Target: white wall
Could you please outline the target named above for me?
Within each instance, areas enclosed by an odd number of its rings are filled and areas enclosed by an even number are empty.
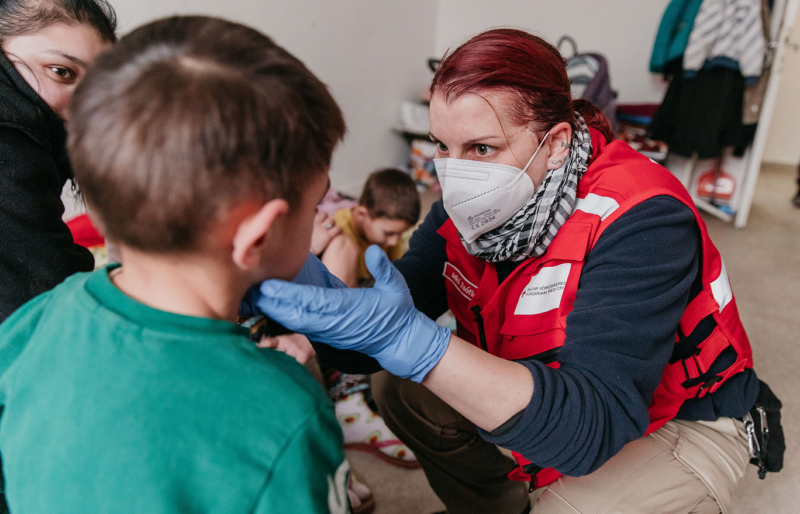
[[[407,157],[407,145],[390,129],[396,122],[400,101],[413,100],[432,77],[425,64],[428,57],[441,55],[445,50],[492,26],[513,26],[537,33],[554,43],[564,34],[572,35],[581,50],[602,52],[609,60],[612,84],[622,102],[660,102],[666,88],[661,77],[648,73],[648,64],[657,28],[669,0],[615,0],[607,3],[594,0],[495,0],[491,2],[476,0],[231,0],[111,0],[119,15],[121,33],[152,19],[178,13],[200,13],[221,16],[250,25],[266,33],[306,63],[328,86],[344,111],[349,130],[345,141],[335,153],[331,171],[333,186],[357,194],[367,174],[375,168],[403,163]],[[800,97],[794,91],[800,80],[800,54],[788,51],[787,66],[765,156],[766,161],[797,163],[800,159]]]
[[[376,168],[399,164],[407,158],[407,145],[390,129],[396,122],[401,101],[417,99],[419,91],[431,78],[426,63],[435,45],[435,2],[415,0],[381,2],[367,0],[111,0],[119,16],[121,34],[145,22],[172,14],[211,14],[247,24],[261,30],[300,59],[329,87],[344,113],[349,130],[344,142],[334,154],[331,175],[334,186],[349,192],[357,193],[367,175]]]
[[[770,126],[768,138],[763,157],[764,161],[784,164],[797,165],[800,161],[800,95],[798,95],[798,86],[800,86],[800,52],[787,47],[784,57],[784,71],[782,75],[774,114]],[[790,38],[796,42],[800,33],[800,9],[793,30],[794,36]]]
[[[659,104],[666,88],[661,78],[648,72],[649,61],[658,26],[669,0],[618,0],[608,1],[586,0],[496,0],[489,2],[478,0],[439,0],[436,43],[437,55],[441,55],[448,46],[456,46],[472,35],[492,27],[505,26],[520,28],[539,35],[555,44],[562,35],[571,35],[576,41],[580,51],[595,51],[604,55],[609,62],[612,87],[619,92],[618,101],[626,103],[649,102]]]

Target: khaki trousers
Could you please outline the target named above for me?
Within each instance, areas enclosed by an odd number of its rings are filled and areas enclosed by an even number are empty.
[[[626,445],[621,451],[592,474],[581,477],[563,477],[548,487],[534,492],[533,514],[573,514],[658,513],[683,514],[730,513],[732,493],[736,483],[743,476],[749,460],[747,441],[742,422],[729,418],[721,418],[714,422],[671,421],[654,433]],[[500,514],[520,514],[531,501],[527,493],[528,484],[509,480],[506,475],[516,464],[496,447],[480,438],[474,425],[421,385],[383,373],[372,376],[373,393],[381,414],[392,431],[414,451],[434,491],[447,507],[449,514],[495,513]]]

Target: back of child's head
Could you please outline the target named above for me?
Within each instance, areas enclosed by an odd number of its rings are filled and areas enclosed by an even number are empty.
[[[110,239],[140,251],[158,253],[194,251],[203,246],[203,236],[231,210],[249,203],[262,203],[280,197],[295,206],[312,177],[327,171],[334,148],[345,132],[343,115],[325,86],[301,62],[258,31],[232,22],[206,17],[174,17],[149,23],[121,39],[117,45],[101,56],[74,93],[69,131],[69,151],[76,178],[90,209]]]
[[[365,184],[358,204],[363,206],[368,210],[370,217],[404,221],[413,226],[417,223],[420,213],[420,201],[414,180],[405,172],[398,169],[390,168],[373,172],[368,178]]]

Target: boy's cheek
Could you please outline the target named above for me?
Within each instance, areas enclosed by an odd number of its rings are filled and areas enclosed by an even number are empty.
[[[283,252],[275,257],[283,261],[280,266],[276,266],[280,271],[281,276],[273,278],[278,278],[289,281],[293,280],[302,268],[309,256],[313,226],[313,216],[307,219],[304,215],[302,220],[298,220],[297,224],[289,230],[284,241]]]

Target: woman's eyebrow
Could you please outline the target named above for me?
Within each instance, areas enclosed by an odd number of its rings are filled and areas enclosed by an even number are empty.
[[[471,139],[463,143],[463,146],[471,146],[475,144],[483,142],[494,139],[500,139],[498,136],[490,135],[486,136],[484,136],[476,138]]]
[[[88,64],[81,59],[72,55],[62,52],[58,50],[48,50],[44,52],[44,53],[58,56],[64,58],[81,66],[88,69]]]
[[[486,135],[488,136],[483,136],[476,138],[471,139],[463,143],[463,146],[471,146],[478,143],[494,139],[502,139],[498,136],[492,135]],[[429,132],[429,138],[434,142],[439,142],[439,139],[435,137],[432,133]]]

